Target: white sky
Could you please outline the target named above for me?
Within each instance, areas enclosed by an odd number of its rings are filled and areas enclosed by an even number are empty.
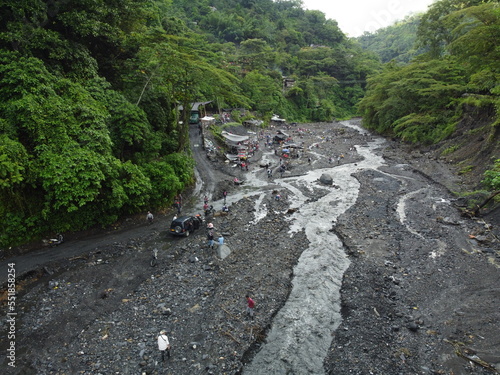
[[[428,6],[436,0],[302,0],[304,9],[323,11],[328,19],[336,20],[341,30],[350,37],[356,37],[362,35],[364,31],[373,32],[376,30],[393,24],[395,21],[404,19],[405,16],[411,13],[425,12]]]

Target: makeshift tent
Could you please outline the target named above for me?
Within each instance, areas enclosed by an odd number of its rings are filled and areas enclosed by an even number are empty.
[[[226,141],[226,143],[233,145],[237,145],[240,143],[242,143],[249,140],[249,136],[242,136],[234,134],[224,131],[222,131],[221,134],[225,139]]]
[[[282,134],[276,134],[273,139],[274,144],[275,143],[279,143],[278,144],[282,142],[284,142],[287,137],[288,136],[286,136]]]
[[[292,149],[303,149],[303,147],[295,144],[291,144],[287,143],[283,145],[285,146],[283,147],[286,147]]]
[[[239,156],[234,154],[225,154],[226,158],[231,161],[235,161],[239,160]]]
[[[215,119],[214,117],[206,116],[200,119],[200,120],[204,128],[208,128],[211,125],[215,123]]]
[[[281,118],[280,119],[278,115],[273,115],[273,118],[272,116],[271,121],[282,123],[286,122],[286,120]]]
[[[242,125],[248,128],[255,129],[260,127],[263,123],[263,121],[261,120],[257,120],[253,119],[251,120],[247,120],[243,121]]]

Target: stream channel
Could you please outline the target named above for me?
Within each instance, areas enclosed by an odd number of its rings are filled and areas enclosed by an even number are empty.
[[[289,233],[292,238],[296,232],[304,229],[310,244],[303,252],[294,270],[292,290],[286,303],[275,317],[265,343],[256,355],[251,363],[245,367],[244,374],[324,374],[323,363],[331,343],[333,333],[341,323],[340,304],[340,291],[343,275],[350,263],[339,238],[330,230],[338,217],[356,203],[359,190],[359,182],[352,176],[353,172],[368,169],[377,169],[385,163],[374,151],[385,143],[381,137],[365,146],[356,146],[356,151],[364,158],[361,162],[337,165],[328,168],[311,170],[307,174],[298,176],[268,179],[265,170],[259,169],[253,170],[239,193],[233,194],[228,198],[228,205],[249,196],[257,196],[254,220],[248,224],[250,226],[265,218],[267,213],[267,208],[262,198],[272,190],[287,191],[287,197],[292,203],[291,208],[298,208],[289,218],[291,224]],[[322,174],[329,174],[333,179],[333,186],[328,186],[318,182]],[[345,120],[342,124],[363,133],[364,129]],[[262,157],[263,161],[272,158],[273,150],[268,150]],[[312,200],[303,193],[308,192],[320,196],[318,200]],[[216,209],[224,203],[220,200],[213,202]],[[204,188],[199,186],[200,191]]]

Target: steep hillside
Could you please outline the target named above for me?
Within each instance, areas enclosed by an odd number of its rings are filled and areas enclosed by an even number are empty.
[[[380,64],[343,35],[335,21],[326,19],[324,13],[302,9],[300,1],[168,0],[81,1],[61,2],[38,0],[26,2],[6,0],[0,6],[0,203],[0,247],[7,247],[58,233],[109,225],[126,215],[169,206],[174,196],[194,182],[192,162],[188,149],[188,125],[192,102],[211,102],[214,108],[242,108],[268,122],[275,112],[290,121],[325,121],[352,116],[356,111],[356,104],[363,95],[367,76]],[[242,112],[235,110],[234,119]]]
[[[427,49],[426,53],[415,58],[407,64],[399,64],[393,61],[385,65],[380,73],[370,77],[366,94],[359,104],[364,126],[377,132],[413,144],[413,148],[426,153],[431,157],[450,164],[461,178],[462,186],[450,189],[463,195],[467,195],[469,208],[475,213],[488,196],[493,197],[500,188],[499,148],[500,102],[500,76],[498,68],[499,55],[498,42],[500,38],[500,10],[498,1],[460,0],[441,0],[430,6],[428,11],[420,19],[417,34],[419,44]]]
[[[380,58],[381,62],[386,63],[392,60],[402,63],[408,63],[412,59],[425,51],[425,49],[416,46],[418,26],[420,22],[421,15],[412,15],[390,26],[378,30],[372,33],[367,32],[356,39],[359,42],[363,49],[374,53]]]
[[[409,153],[420,159],[421,169],[431,177],[439,173],[439,165],[452,170],[458,178],[454,180],[439,179],[458,199],[457,203],[470,213],[486,200],[492,194],[481,182],[484,178],[484,174],[487,170],[491,170],[495,162],[500,156],[500,127],[492,125],[495,118],[493,109],[480,111],[471,107],[465,111],[463,119],[458,122],[455,132],[448,138],[436,144],[429,146],[420,146],[408,144],[402,147]],[[496,222],[500,224],[499,203],[492,201],[478,212],[479,215],[494,216]],[[425,163],[426,158],[430,163]],[[433,163],[437,161],[442,163]]]

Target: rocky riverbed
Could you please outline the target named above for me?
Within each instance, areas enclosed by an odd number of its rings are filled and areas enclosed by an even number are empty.
[[[500,255],[498,222],[463,218],[450,191],[461,182],[443,163],[426,154],[408,152],[389,140],[381,140],[350,123],[302,124],[286,130],[304,147],[301,157],[293,160],[282,177],[276,172],[280,158],[263,145],[251,160],[248,172],[216,158],[207,159],[193,128],[191,138],[198,169],[199,183],[190,196],[186,192],[184,213],[194,214],[201,211],[202,196],[208,193],[215,208],[220,211],[223,190],[228,191],[229,214],[206,218],[214,225],[217,237],[222,235],[230,253],[226,258],[208,246],[203,228],[186,238],[172,238],[167,231],[173,212],[157,213],[153,225],[131,220],[111,234],[74,238],[56,249],[63,254],[48,261],[30,261],[28,256],[4,260],[2,267],[13,261],[22,272],[17,281],[14,368],[6,357],[1,366],[7,373],[18,374],[322,374],[491,374],[500,371],[499,335]],[[155,339],[164,328],[172,344],[172,357],[161,363]],[[247,293],[256,301],[255,318],[250,320],[245,311]],[[273,177],[269,179],[259,160],[272,161]],[[159,249],[158,267],[148,265],[153,247]],[[3,351],[8,349],[10,344],[5,333],[0,342]],[[317,181],[323,174],[332,177],[331,185]],[[245,182],[239,187],[231,182],[235,176]],[[4,319],[4,332],[11,328]],[[1,310],[7,316],[7,304]]]

